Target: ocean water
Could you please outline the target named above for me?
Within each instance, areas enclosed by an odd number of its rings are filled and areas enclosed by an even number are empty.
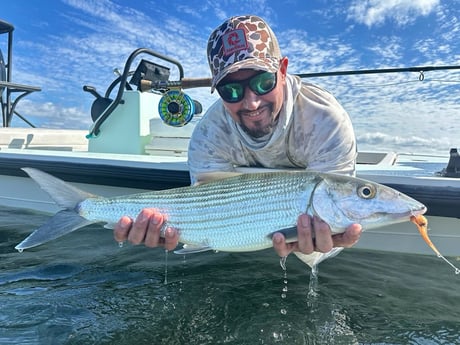
[[[286,272],[279,266],[279,259],[273,250],[242,254],[208,253],[184,256],[127,244],[120,248],[113,240],[111,231],[96,225],[85,228],[37,248],[18,253],[14,248],[30,231],[47,220],[49,215],[15,209],[0,209],[0,344],[276,344],[460,344],[460,277],[447,265],[435,256],[418,256],[365,251],[354,249],[345,250],[340,255],[321,264],[317,276],[311,276],[310,270],[293,256],[288,258]]]

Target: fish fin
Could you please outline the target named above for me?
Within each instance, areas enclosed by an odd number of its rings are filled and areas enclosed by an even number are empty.
[[[340,253],[343,249],[343,247],[335,247],[330,251],[326,253],[316,252],[314,252],[310,254],[305,254],[298,252],[294,252],[295,255],[302,261],[312,268],[316,266],[321,262],[327,259],[335,256]]]
[[[297,227],[295,226],[287,228],[278,230],[267,235],[268,238],[272,239],[273,235],[276,233],[282,233],[284,236],[287,243],[294,242],[298,240],[297,235]]]
[[[36,182],[37,182],[42,189],[47,192],[57,205],[65,209],[73,209],[77,204],[86,199],[92,197],[97,197],[97,196],[81,190],[49,174],[34,168],[21,168]]]
[[[34,247],[57,238],[92,223],[79,215],[75,212],[71,210],[62,210],[54,215],[48,222],[41,226],[15,247],[15,249],[21,251],[28,248]]]
[[[193,185],[205,184],[213,181],[220,180],[227,178],[238,176],[244,174],[241,172],[230,172],[232,171],[225,172],[215,171],[217,172],[202,173],[197,176],[197,182]]]
[[[182,248],[174,251],[175,254],[193,254],[211,250],[214,250],[210,247],[205,245],[202,246],[198,245],[190,245],[184,244]]]
[[[38,183],[41,188],[55,201],[57,205],[64,209],[53,216],[48,222],[41,226],[14,248],[20,251],[29,248],[34,247],[52,240],[90,224],[95,222],[89,221],[82,217],[76,212],[76,208],[79,203],[84,200],[91,197],[98,197],[94,195],[81,190],[51,175],[37,169],[31,168],[22,168],[34,181]]]

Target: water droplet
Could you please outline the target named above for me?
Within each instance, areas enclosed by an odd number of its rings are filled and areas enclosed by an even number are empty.
[[[286,315],[287,314],[287,310],[283,308],[280,310],[280,312],[282,315]]]
[[[287,285],[288,283],[287,274],[286,261],[287,257],[282,257],[280,260],[280,264],[283,270],[283,282],[284,286],[282,288],[281,298],[284,299],[286,298],[288,289]]]
[[[286,264],[287,256],[283,256],[285,257],[281,257],[280,260],[280,265],[285,272],[286,270]]]
[[[18,249],[17,249],[19,253],[22,253],[24,251],[22,250],[24,249],[20,248]]]
[[[274,339],[278,341],[282,341],[283,340],[283,336],[282,333],[273,332],[273,334],[272,334]]]
[[[165,263],[164,284],[167,285],[168,283],[168,255],[169,251],[167,250],[165,250]]]

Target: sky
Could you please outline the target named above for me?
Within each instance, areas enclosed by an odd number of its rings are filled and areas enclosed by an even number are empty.
[[[103,94],[115,77],[114,68],[122,70],[130,52],[142,46],[177,60],[183,65],[185,77],[210,77],[206,56],[206,45],[209,34],[229,16],[244,14],[255,14],[265,19],[278,37],[283,55],[289,58],[289,73],[307,73],[349,70],[452,65],[460,64],[460,0],[279,0],[275,1],[205,0],[170,1],[162,0],[16,0],[3,3],[0,18],[14,24],[13,82],[41,86],[42,91],[28,96],[19,103],[17,110],[38,127],[88,129],[91,124],[90,109],[94,97],[82,90],[83,85],[91,85]],[[422,82],[418,73],[379,74],[367,76],[316,78],[307,80],[325,87],[337,97],[352,118],[360,147],[379,147],[388,149],[404,146],[413,151],[421,149],[446,152],[450,147],[458,146],[458,116],[460,109],[460,70],[435,72],[426,72]],[[211,95],[208,87],[185,91],[202,103],[205,109],[216,100],[216,95]],[[0,48],[5,53],[6,35],[0,35]],[[16,118],[12,125],[22,127],[28,126]],[[171,79],[178,79],[177,70],[172,66]],[[159,63],[148,55],[143,58]]]

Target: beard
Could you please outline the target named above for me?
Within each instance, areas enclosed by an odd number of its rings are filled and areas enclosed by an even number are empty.
[[[256,139],[261,138],[270,134],[273,133],[274,128],[277,122],[273,120],[269,125],[262,126],[258,124],[259,121],[255,123],[254,122],[254,126],[250,128],[246,126],[242,122],[240,125],[243,130],[250,136]]]
[[[276,125],[278,118],[277,116],[274,116],[273,109],[273,104],[271,104],[266,106],[267,108],[269,119],[266,118],[254,121],[249,120],[250,126],[246,125],[247,117],[246,112],[242,111],[237,113],[239,117],[239,122],[240,126],[247,134],[253,138],[257,139],[272,134]]]

